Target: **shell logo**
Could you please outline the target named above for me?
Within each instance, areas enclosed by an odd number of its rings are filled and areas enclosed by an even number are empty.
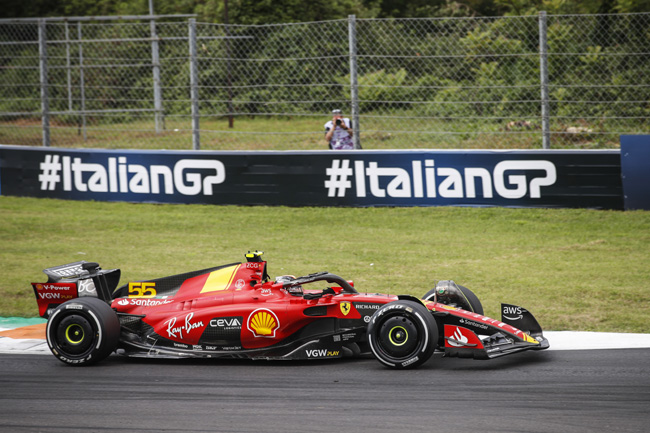
[[[249,317],[247,323],[248,329],[253,333],[255,337],[259,337],[274,338],[276,331],[280,326],[279,320],[274,312],[266,309],[257,309]]]

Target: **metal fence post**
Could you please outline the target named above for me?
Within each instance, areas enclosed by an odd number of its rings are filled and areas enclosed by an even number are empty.
[[[156,22],[154,18],[150,22],[150,29],[152,41],[151,45],[152,53],[153,77],[154,106],[155,112],[155,132],[160,133],[164,128],[164,119],[162,111],[162,97],[160,77],[160,68],[159,43],[156,28]],[[153,7],[153,1],[149,0],[149,11],[150,15],[154,16]]]
[[[48,83],[47,55],[46,38],[46,24],[45,20],[39,20],[38,25],[39,51],[40,88],[41,92],[42,129],[42,136],[43,146],[48,147],[50,146],[50,129],[49,106]]]
[[[353,129],[354,133],[353,138],[355,149],[361,149],[360,135],[361,131],[359,120],[358,82],[357,75],[357,50],[356,27],[356,15],[349,15],[348,18],[349,40],[349,52],[350,74],[351,100],[351,110]]]
[[[224,15],[225,27],[224,27],[226,38],[225,36],[226,62],[227,75],[228,97],[228,118],[229,128],[234,128],[233,105],[232,101],[233,99],[232,81],[231,62],[230,39],[229,25],[228,4],[228,0],[224,0]]]
[[[70,46],[69,23],[66,20],[65,24],[66,58],[67,85],[68,101],[68,110],[71,111],[73,110],[72,96],[71,75],[71,69]]]
[[[85,109],[86,109],[85,102],[85,81],[84,70],[83,65],[84,65],[82,37],[82,24],[80,20],[77,24],[77,29],[79,55],[79,75],[80,97],[81,127],[84,142],[87,140],[86,120]]]
[[[189,34],[190,68],[190,83],[192,126],[192,144],[194,150],[200,150],[199,120],[199,105],[198,82],[197,53],[196,21],[193,17],[189,21]]]
[[[548,63],[547,24],[547,15],[545,11],[539,11],[539,41],[540,63],[541,97],[542,135],[542,143],[544,149],[550,149],[550,125],[549,118],[550,114],[548,86]]]

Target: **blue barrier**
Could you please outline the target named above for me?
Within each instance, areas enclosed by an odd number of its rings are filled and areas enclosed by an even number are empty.
[[[252,205],[325,206],[467,206],[623,208],[620,155],[618,150],[588,151],[422,151],[222,152],[100,150],[0,146],[0,192],[4,195],[42,197],[81,200]]]
[[[626,210],[643,209],[650,210],[650,135],[624,135],[620,137],[621,143],[621,162],[623,177],[624,199],[624,205]]]

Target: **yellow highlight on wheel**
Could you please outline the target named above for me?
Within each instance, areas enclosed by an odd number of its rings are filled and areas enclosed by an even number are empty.
[[[67,341],[72,344],[78,344],[83,340],[84,336],[84,332],[82,327],[77,324],[71,324],[66,328],[65,335]],[[72,339],[78,337],[77,341]]]
[[[389,333],[389,339],[391,343],[395,346],[401,346],[405,344],[408,339],[408,333],[405,328],[404,328],[400,326],[395,326],[397,327],[392,328]],[[396,339],[402,342],[397,342],[393,340],[393,335],[395,335],[395,340]],[[396,330],[395,334],[393,332]]]

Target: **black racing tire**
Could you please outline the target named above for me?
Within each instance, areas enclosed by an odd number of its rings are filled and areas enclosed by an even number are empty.
[[[423,305],[414,301],[400,300],[386,304],[376,311],[371,318],[368,328],[368,338],[370,349],[378,361],[387,366],[394,369],[408,369],[420,366],[430,358],[436,348],[439,336],[437,324],[430,311]]]
[[[472,309],[472,312],[482,315],[484,315],[484,310],[479,298],[475,295],[473,291],[466,287],[459,285],[457,285],[467,299]],[[435,292],[435,288],[427,292],[421,299],[425,300],[434,301]]]
[[[60,305],[52,314],[47,322],[46,335],[48,345],[53,354],[61,361],[67,364],[77,366],[93,364],[102,360],[108,356],[116,349],[120,334],[120,324],[116,313],[108,304],[98,298],[90,297],[84,297],[68,301]]]

